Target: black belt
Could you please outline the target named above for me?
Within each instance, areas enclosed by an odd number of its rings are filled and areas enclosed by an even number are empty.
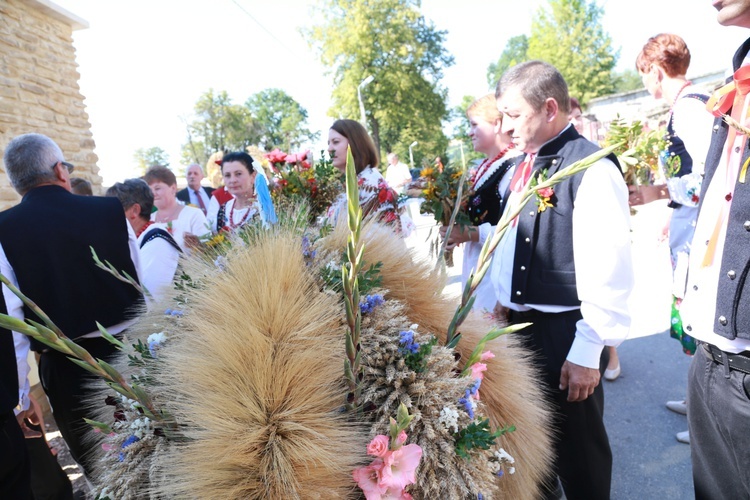
[[[703,346],[708,356],[713,359],[714,362],[721,364],[725,364],[725,359],[730,370],[735,370],[746,374],[750,374],[750,352],[745,351],[745,352],[737,354],[728,353],[721,350],[717,347],[711,344],[704,343]]]

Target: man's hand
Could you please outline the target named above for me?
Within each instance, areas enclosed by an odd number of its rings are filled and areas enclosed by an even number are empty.
[[[600,373],[598,369],[588,368],[572,363],[566,360],[562,366],[559,390],[568,390],[567,402],[578,402],[583,401],[594,392],[594,390],[600,381]]]
[[[462,226],[454,224],[453,228],[450,233],[450,236],[446,245],[446,250],[451,250],[461,243],[468,241],[478,241],[478,233],[475,226]],[[441,226],[439,230],[441,238],[445,238],[447,231],[447,226]]]
[[[29,409],[20,413],[16,417],[18,423],[21,428],[26,439],[42,437],[42,433],[34,430],[27,426],[26,420],[30,421],[33,424],[38,424],[39,420],[32,406]]]

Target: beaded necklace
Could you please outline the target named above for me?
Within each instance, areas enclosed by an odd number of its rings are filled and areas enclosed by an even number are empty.
[[[153,221],[149,221],[137,232],[136,237],[136,238],[140,237],[154,222]]]
[[[252,210],[252,204],[245,208],[247,210],[245,214],[239,222],[238,224],[235,224],[233,215],[235,210],[236,200],[232,205],[232,209],[230,210],[229,217],[229,224],[232,229],[242,226],[246,222],[249,217]]]
[[[477,170],[474,176],[473,175],[471,181],[472,187],[472,191],[475,191],[478,186],[479,182],[487,171],[495,162],[503,157],[514,145],[511,143],[503,149],[493,158],[491,160],[488,158],[484,160]]]

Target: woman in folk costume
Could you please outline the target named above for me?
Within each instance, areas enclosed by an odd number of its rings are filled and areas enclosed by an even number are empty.
[[[668,230],[673,272],[673,302],[670,335],[681,342],[683,350],[688,355],[694,354],[696,347],[695,339],[683,330],[679,309],[686,290],[689,257],[698,211],[705,160],[712,136],[713,116],[706,111],[703,100],[707,98],[701,88],[694,86],[686,77],[691,58],[689,49],[682,38],[673,34],[660,34],[648,39],[636,61],[636,67],[648,92],[657,99],[661,99],[670,104],[670,113],[667,128],[668,149],[664,152],[668,158],[677,159],[675,172],[667,172],[666,185],[641,186],[631,194],[630,201],[632,205],[650,202],[657,198],[670,199],[669,207],[672,208]],[[686,414],[686,401],[667,401],[667,408],[681,414]],[[689,433],[685,431],[676,434],[679,442],[689,443]]]
[[[342,172],[346,170],[347,147],[350,147],[355,164],[359,186],[359,202],[365,217],[371,215],[379,221],[393,226],[398,233],[405,237],[409,235],[414,226],[412,221],[404,214],[398,202],[398,196],[394,190],[389,187],[381,173],[376,169],[378,165],[378,155],[374,143],[365,129],[360,123],[353,120],[343,119],[334,122],[329,131],[328,146],[332,158],[333,166]],[[346,195],[342,194],[328,210],[327,216],[330,221],[335,224],[339,217],[346,214]]]
[[[255,169],[253,157],[244,152],[232,152],[224,156],[221,165],[221,169],[224,185],[233,198],[218,207],[210,206],[208,217],[214,232],[227,231],[233,231],[259,217],[264,225],[275,224],[277,220],[273,204],[271,200],[266,178],[261,169]]]
[[[468,227],[453,226],[447,245],[448,250],[464,242],[462,277],[462,289],[473,269],[475,272],[481,249],[487,237],[493,233],[503,211],[512,177],[516,166],[523,157],[518,150],[514,149],[509,136],[501,131],[502,125],[502,114],[498,111],[495,96],[488,94],[472,103],[467,109],[466,113],[470,123],[469,135],[475,150],[487,156],[471,173],[470,180],[471,192],[468,201],[467,211],[472,224]],[[476,311],[493,311],[496,304],[495,294],[488,280],[484,280],[479,286],[474,305]],[[445,237],[447,226],[441,227],[441,235]]]

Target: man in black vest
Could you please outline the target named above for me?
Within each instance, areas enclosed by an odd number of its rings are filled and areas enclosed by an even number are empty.
[[[210,202],[212,193],[214,189],[210,187],[202,187],[201,182],[204,177],[203,171],[200,165],[196,164],[190,164],[186,170],[186,175],[188,186],[177,192],[176,196],[178,200],[201,209],[205,216]]]
[[[711,144],[707,155],[698,216],[689,262],[687,291],[682,306],[684,330],[699,343],[689,371],[687,404],[695,494],[696,499],[732,498],[750,498],[750,281],[747,276],[750,265],[750,184],[747,175],[750,153],[747,134],[716,118]],[[725,113],[747,126],[750,107],[748,96],[750,38],[735,53],[733,64],[735,74],[717,94],[725,95],[726,106],[708,101],[715,114]],[[750,0],[723,0],[714,3],[720,25],[750,28]]]
[[[0,213],[0,271],[47,314],[67,336],[85,348],[96,358],[108,360],[116,349],[99,334],[96,322],[102,323],[115,336],[132,323],[142,298],[134,288],[95,266],[90,248],[94,248],[101,259],[111,262],[115,268],[137,277],[137,248],[134,237],[118,199],[75,196],[70,191],[70,172],[73,166],[64,161],[62,151],[50,138],[40,134],[27,134],[14,138],[7,146],[4,155],[5,168],[12,185],[23,198],[18,205]],[[40,353],[39,370],[40,378],[53,410],[54,418],[75,460],[82,465],[86,475],[92,472],[83,436],[91,431],[82,419],[88,415],[87,385],[92,377],[61,354],[35,341],[31,341],[31,348]],[[11,316],[42,321],[4,286],[4,305]],[[25,345],[17,346],[20,373],[19,380],[25,379],[29,368],[24,362],[29,345],[27,340]],[[21,394],[22,406],[28,405],[25,394]],[[0,331],[0,335],[9,336],[8,331]]]
[[[558,476],[568,499],[608,499],[610,491],[612,456],[603,419],[603,391],[599,380],[607,359],[605,345],[618,345],[628,334],[630,319],[626,303],[632,287],[632,266],[630,250],[628,192],[615,158],[611,156],[596,163],[587,170],[570,177],[525,206],[506,232],[494,255],[491,276],[499,303],[509,309],[511,323],[534,323],[519,333],[525,344],[536,353],[544,383],[558,417],[554,423],[557,438],[553,470],[547,486],[549,498],[559,497]],[[561,74],[551,65],[538,61],[531,61],[511,68],[503,75],[496,89],[498,107],[504,115],[502,126],[526,157],[516,170],[506,211],[518,205],[522,188],[529,178],[540,174],[547,177],[600,149],[580,135],[568,121],[570,101],[567,86]]]

